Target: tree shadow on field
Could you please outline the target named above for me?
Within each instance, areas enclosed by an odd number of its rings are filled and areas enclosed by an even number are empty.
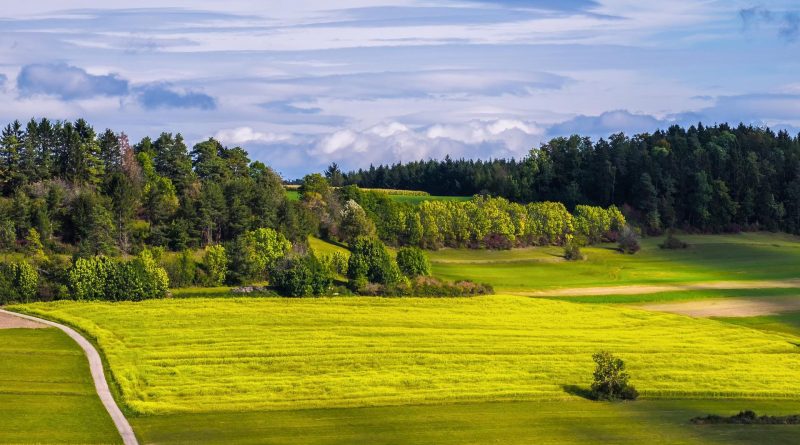
[[[596,400],[592,392],[589,388],[582,387],[575,385],[562,385],[561,388],[567,393],[571,395],[583,398],[587,400]]]

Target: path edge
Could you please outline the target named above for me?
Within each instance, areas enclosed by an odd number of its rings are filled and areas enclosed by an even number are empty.
[[[90,369],[96,391],[107,412],[108,412],[120,435],[124,445],[138,445],[138,441],[129,422],[116,403],[112,395],[107,381],[105,377],[102,360],[99,353],[93,345],[85,338],[72,328],[55,322],[28,315],[0,309],[0,313],[14,316],[43,324],[60,329],[75,341],[82,348],[90,366]]]

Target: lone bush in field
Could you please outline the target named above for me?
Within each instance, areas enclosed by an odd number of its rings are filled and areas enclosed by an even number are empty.
[[[401,272],[407,277],[412,278],[419,276],[429,276],[431,273],[430,269],[431,267],[427,257],[423,251],[416,247],[401,248],[397,253],[396,261]]]
[[[634,400],[638,397],[638,393],[634,387],[628,383],[629,379],[629,375],[625,371],[625,366],[622,360],[605,351],[593,355],[593,359],[596,365],[595,370],[593,374],[594,380],[591,386],[592,393],[595,399],[611,401],[616,400]]]
[[[673,232],[669,231],[665,240],[660,246],[661,249],[677,250],[678,249],[685,249],[689,246],[687,243],[675,237]]]
[[[622,230],[619,235],[618,241],[618,245],[621,251],[626,254],[634,254],[640,250],[639,239],[639,235],[629,226],[625,226]]]
[[[580,261],[585,259],[585,255],[581,251],[579,243],[573,241],[569,241],[565,244],[564,251],[564,258],[568,261]]]
[[[355,288],[367,283],[367,282],[387,285],[397,283],[401,278],[399,270],[396,264],[392,259],[385,245],[379,240],[375,238],[358,237],[352,245],[352,252],[348,264],[348,276]]]
[[[204,284],[212,287],[221,286],[225,280],[227,272],[227,265],[228,261],[225,249],[222,245],[208,245],[205,249],[201,265],[201,267],[205,273]]]
[[[333,283],[333,275],[329,268],[311,253],[303,256],[290,256],[277,261],[270,272],[271,284],[277,288],[285,295],[295,297],[324,295],[329,291]]]

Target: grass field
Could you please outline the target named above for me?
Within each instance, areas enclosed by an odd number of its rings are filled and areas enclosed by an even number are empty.
[[[741,328],[721,322],[598,305],[584,305],[521,297],[496,296],[470,299],[376,299],[372,298],[163,300],[138,303],[87,303],[63,302],[22,306],[15,309],[67,322],[97,338],[121,387],[124,402],[137,413],[163,413],[419,404],[467,401],[551,400],[575,398],[564,388],[588,386],[592,374],[591,354],[603,348],[620,354],[628,363],[636,385],[645,397],[721,398],[740,397],[800,399],[800,352],[796,337]]]
[[[435,276],[452,280],[465,279],[492,284],[497,290],[510,292],[579,287],[685,283],[737,280],[776,280],[800,277],[800,244],[797,237],[764,233],[716,236],[690,236],[680,237],[692,245],[686,250],[663,250],[659,248],[660,238],[650,238],[642,241],[642,250],[635,255],[623,255],[610,246],[596,246],[582,249],[589,259],[579,262],[567,262],[562,259],[562,249],[555,247],[533,248],[491,252],[462,249],[446,249],[429,253]]]
[[[671,445],[758,444],[785,445],[796,444],[800,431],[800,426],[763,426],[755,425],[733,426],[695,426],[688,422],[689,418],[710,413],[730,415],[744,409],[752,409],[759,413],[787,414],[800,412],[800,401],[738,401],[655,400],[613,404],[575,400],[555,402],[521,402],[363,408],[203,414],[179,414],[133,418],[133,425],[142,439],[149,443],[174,443],[193,444],[204,443],[345,445],[360,444],[381,445],[412,444],[419,445],[520,444],[559,445],[608,444],[631,445],[652,444]]]
[[[58,329],[0,329],[0,443],[69,443],[98,444],[121,443],[117,431],[94,390],[87,360],[79,346]]]
[[[391,200],[398,202],[409,203],[413,205],[417,205],[423,202],[432,200],[449,201],[467,201],[473,198],[469,196],[446,196],[424,195],[410,195],[396,194],[388,193]],[[287,190],[286,194],[288,199],[291,201],[299,201],[300,197],[300,192],[296,190]]]
[[[719,320],[738,325],[760,330],[777,332],[789,334],[800,337],[800,312],[783,313],[785,314],[764,316],[735,318],[717,318]]]

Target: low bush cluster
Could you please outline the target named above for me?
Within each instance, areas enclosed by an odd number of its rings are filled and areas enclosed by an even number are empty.
[[[3,304],[16,301],[29,302],[33,300],[37,294],[39,283],[39,279],[38,272],[32,264],[26,261],[9,264],[0,264],[0,304]]]
[[[313,254],[313,252],[305,255],[287,256],[276,262],[270,271],[271,284],[275,287],[284,295],[293,297],[314,296],[320,296],[328,293],[333,283],[333,275],[330,269]]]
[[[685,242],[679,239],[670,231],[667,235],[665,241],[658,246],[662,249],[675,250],[680,249],[684,249],[688,248],[688,244]]]
[[[148,250],[144,250],[135,258],[127,261],[111,259],[104,256],[99,256],[77,259],[68,273],[67,280],[71,298],[77,300],[141,301],[147,299],[162,298],[167,295],[169,284],[169,279],[165,269],[157,265],[152,255]]]
[[[423,297],[465,297],[494,294],[494,290],[492,286],[487,284],[481,284],[470,281],[447,282],[430,276],[418,276],[412,279],[406,280],[390,285],[384,285],[377,283],[367,283],[356,289],[360,295],[396,297],[414,296]]]
[[[758,416],[753,410],[741,411],[735,415],[727,417],[716,415],[710,415],[692,418],[690,421],[694,424],[704,425],[705,424],[741,424],[748,425],[752,424],[765,425],[796,425],[800,424],[800,415],[776,416],[768,416],[766,415]]]

